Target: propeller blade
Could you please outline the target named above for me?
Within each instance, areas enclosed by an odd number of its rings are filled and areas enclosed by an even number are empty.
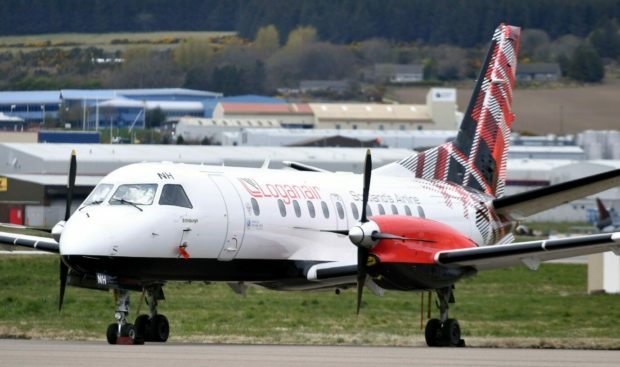
[[[62,260],[60,260],[60,278],[59,299],[59,309],[58,307],[59,312],[61,311],[64,299],[68,270],[68,267],[66,266]]]
[[[349,230],[347,229],[343,230],[320,230],[320,232],[334,233],[337,234],[343,235],[347,235],[349,234]]]
[[[67,187],[68,189],[65,214],[64,220],[67,221],[71,214],[71,205],[72,201],[75,182],[77,165],[76,160],[76,152],[74,149],[71,154],[71,157],[69,170],[68,183]]]
[[[371,236],[373,240],[381,240],[385,239],[392,240],[412,241],[427,242],[432,243],[436,241],[431,240],[412,238],[404,237],[387,233],[386,233],[377,232],[372,234],[372,236]]]
[[[362,247],[358,247],[357,255],[357,267],[358,271],[357,276],[357,315],[359,315],[361,307],[363,291],[365,283],[366,277],[366,272],[369,250]]]
[[[66,206],[65,215],[65,221],[67,221],[71,214],[71,206],[75,184],[76,172],[77,168],[76,155],[76,151],[72,149],[69,171],[67,189],[68,189],[67,194]],[[59,312],[61,311],[63,303],[67,279],[68,269],[67,265],[60,258],[60,267],[59,276],[60,280],[59,293]]]
[[[371,152],[368,148],[365,161],[364,174],[363,190],[362,211],[360,221],[362,223],[368,222],[368,219],[366,215],[366,210],[368,202],[371,176],[372,167],[372,163]]]

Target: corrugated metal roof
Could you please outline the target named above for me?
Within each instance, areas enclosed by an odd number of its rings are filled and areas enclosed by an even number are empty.
[[[271,157],[272,167],[280,167],[283,160],[299,161],[309,164],[324,164],[334,168],[342,162],[352,162],[361,169],[365,153],[365,149],[353,148],[327,149],[323,148],[247,147],[198,146],[176,145],[154,145],[78,144],[42,144],[20,143],[0,143],[0,171],[9,174],[40,174],[63,175],[67,173],[71,150],[76,149],[78,166],[77,171],[79,175],[102,175],[127,164],[148,161],[153,162],[172,161],[182,163],[259,167],[267,157]],[[411,152],[405,149],[378,149],[373,152],[373,161],[376,167],[407,157]]]
[[[246,103],[237,103],[223,102],[221,104],[226,114],[291,114],[310,115],[313,113],[308,104],[297,104],[293,103],[279,104]]]
[[[152,88],[150,89],[94,89],[90,90],[86,89],[64,89],[60,91],[64,99],[111,99],[124,96],[128,97],[137,96],[183,95],[195,97],[213,98],[222,97],[221,93],[180,88]]]
[[[60,97],[60,91],[5,91],[0,93],[0,104],[58,104],[61,102]]]
[[[431,122],[432,120],[426,105],[396,105],[374,104],[349,104],[327,103],[311,103],[310,106],[318,120],[359,120],[368,121],[379,120],[387,122],[392,121],[404,121]]]
[[[100,107],[104,107],[108,106],[120,108],[141,108],[145,107],[149,110],[159,108],[165,111],[196,111],[201,112],[204,108],[202,102],[192,101],[142,101],[123,98],[115,98],[98,104]]]
[[[8,174],[3,176],[8,178],[42,185],[51,186],[66,186],[68,181],[67,175],[57,175],[35,174]],[[104,176],[84,176],[78,175],[75,182],[76,186],[95,186]]]

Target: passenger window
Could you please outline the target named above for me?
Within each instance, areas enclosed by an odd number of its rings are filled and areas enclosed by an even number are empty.
[[[167,205],[183,207],[192,209],[193,207],[186,194],[182,186],[177,184],[165,184],[163,187],[159,202],[160,205]]]
[[[425,218],[425,213],[422,207],[421,206],[417,206],[417,210],[420,218]]]
[[[385,213],[384,206],[383,208],[382,204],[378,204],[379,213],[380,215],[384,215]]]
[[[295,214],[297,217],[301,217],[301,209],[299,203],[295,200],[293,200],[293,205]]]
[[[260,210],[259,205],[256,199],[255,198],[251,198],[251,203],[254,215],[257,216],[261,215],[260,214]]]
[[[284,217],[286,216],[286,208],[284,203],[282,199],[278,199],[278,205],[281,216]]]
[[[408,216],[412,216],[412,213],[409,206],[407,205],[404,206],[405,212],[405,214]]]
[[[157,184],[126,184],[124,185],[120,185],[115,192],[109,202],[112,205],[132,204],[147,205],[151,205],[153,202],[157,188]]]
[[[327,205],[324,201],[321,201],[321,205],[324,217],[327,218],[329,218],[330,215],[328,206]]]
[[[368,217],[373,215],[372,212],[372,210],[370,204],[367,204],[366,208],[367,216]]]
[[[315,208],[312,202],[311,201],[307,201],[307,203],[309,214],[311,218],[315,218]]]
[[[397,207],[393,204],[391,206],[392,214],[397,215],[399,214],[398,211]]]
[[[336,202],[336,204],[338,215],[340,219],[344,219],[344,209],[341,203],[340,202]]]
[[[354,219],[357,220],[359,219],[359,212],[356,204],[355,203],[351,203],[351,208],[353,216]]]

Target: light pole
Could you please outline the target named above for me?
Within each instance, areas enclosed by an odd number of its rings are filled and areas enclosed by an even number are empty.
[[[42,115],[42,125],[45,126],[45,105],[41,105]]]

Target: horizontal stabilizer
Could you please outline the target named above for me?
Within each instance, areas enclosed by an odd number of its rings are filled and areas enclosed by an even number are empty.
[[[521,193],[500,198],[493,201],[493,206],[498,214],[502,214],[514,219],[520,219],[552,208],[565,203],[610,189],[620,185],[620,169],[614,170],[582,178]]]
[[[435,255],[436,262],[447,267],[473,267],[479,270],[486,270],[513,266],[523,263],[531,268],[535,268],[538,262],[610,251],[620,254],[620,232],[550,240],[544,240],[464,249],[441,251]]]

